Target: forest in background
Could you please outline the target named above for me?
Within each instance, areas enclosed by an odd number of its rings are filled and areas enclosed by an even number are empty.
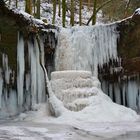
[[[98,17],[97,14],[100,13],[102,17],[102,22],[105,23],[109,21],[111,22],[125,18],[132,15],[135,10],[136,9],[140,7],[140,0],[5,0],[6,4],[10,6],[14,4],[14,7],[18,8],[20,3],[22,2],[24,3],[25,11],[30,14],[39,19],[41,18],[41,11],[46,12],[46,13],[49,12],[52,14],[52,24],[55,24],[56,18],[57,16],[61,18],[61,21],[64,28],[66,25],[67,15],[70,19],[70,25],[73,26],[76,24],[83,25],[88,25],[92,23],[92,25],[96,24],[96,21]],[[86,16],[86,11],[83,12],[85,12],[83,15],[82,13],[84,9],[85,6],[90,14],[91,15],[87,18],[86,22],[82,19]],[[48,8],[47,6],[43,7],[42,4],[52,4],[52,9]],[[48,19],[46,18],[45,22],[47,22]]]

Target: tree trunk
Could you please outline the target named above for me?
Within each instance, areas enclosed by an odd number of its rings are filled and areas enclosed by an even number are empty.
[[[18,8],[18,0],[16,0],[16,8]]]
[[[131,1],[132,0],[128,0],[127,4],[126,4],[124,17],[127,17],[128,11]]]
[[[106,1],[97,8],[97,4],[96,6],[97,2],[97,0],[93,0],[96,1],[95,5],[94,5],[96,8],[93,8],[93,13],[89,20],[88,20],[87,24],[88,26],[91,20],[95,21],[93,23],[95,22],[96,24],[96,15],[100,9],[101,9],[108,4],[114,0],[108,0]],[[95,13],[94,11],[95,9]],[[93,19],[94,19],[95,20],[93,20]]]
[[[81,27],[82,23],[82,0],[79,0],[79,24]]]
[[[36,15],[36,0],[33,0],[33,9],[34,13],[33,13],[35,17]]]
[[[25,12],[30,13],[28,14],[32,14],[32,0],[26,0],[25,3],[26,1],[25,8]]]
[[[88,9],[90,9],[90,0],[88,0]]]
[[[74,0],[71,0],[71,16],[70,23],[73,27],[74,25]]]
[[[37,9],[36,18],[40,19],[40,0],[37,0]]]
[[[58,7],[59,5],[58,9],[59,7],[58,15],[60,18],[61,14],[61,0],[58,0]]]
[[[53,15],[52,24],[55,24],[56,12],[56,0],[53,0]]]
[[[65,27],[66,15],[66,0],[62,0],[62,23],[63,27]]]
[[[94,3],[93,8],[93,12],[92,25],[95,25],[96,21],[96,12],[97,4],[97,0],[94,0],[94,1],[93,5]]]

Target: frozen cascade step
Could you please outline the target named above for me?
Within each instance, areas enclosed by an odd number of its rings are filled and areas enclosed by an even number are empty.
[[[66,102],[67,103],[71,102],[75,100],[76,97],[76,99],[79,98],[86,98],[97,94],[96,92],[95,94],[94,88],[74,88],[76,87],[68,89],[67,90],[63,90],[61,95],[59,95],[60,99],[64,101],[64,104]],[[67,99],[66,100],[65,95],[67,95]],[[65,102],[64,100],[65,98]]]
[[[57,97],[58,98],[63,102],[65,107],[72,111],[79,111],[86,107],[88,104],[88,97],[89,97],[93,96],[97,94],[94,88],[95,87],[101,88],[100,87],[100,83],[97,78],[93,77],[92,76],[91,72],[87,71],[56,71],[51,74],[51,84],[53,91]]]

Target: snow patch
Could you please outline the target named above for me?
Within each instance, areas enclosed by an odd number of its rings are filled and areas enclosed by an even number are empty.
[[[136,9],[134,14],[136,15],[140,15],[140,8]]]

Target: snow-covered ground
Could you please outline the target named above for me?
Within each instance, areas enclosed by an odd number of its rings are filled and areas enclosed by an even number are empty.
[[[82,124],[76,126],[60,124],[48,123],[42,123],[22,122],[4,121],[0,121],[0,139],[3,140],[139,140],[140,138],[140,122],[130,123],[131,122],[119,123],[92,123],[84,125]]]
[[[44,139],[46,138],[54,140],[56,139],[59,140],[67,140],[67,139],[71,140],[75,139],[80,140],[109,140],[107,139],[114,140],[128,140],[126,139],[138,140],[140,137],[140,125],[139,116],[133,111],[123,106],[118,105],[114,103],[100,90],[99,81],[91,79],[92,84],[94,84],[90,86],[96,89],[91,92],[97,92],[89,98],[87,102],[91,102],[82,110],[78,112],[68,111],[70,110],[64,110],[60,116],[56,118],[51,116],[48,111],[48,104],[42,104],[35,106],[34,111],[23,113],[10,124],[4,123],[3,124],[0,129],[3,133],[5,130],[9,137],[12,135],[16,137],[20,135],[19,139],[27,137],[31,139],[37,139],[35,138]],[[91,73],[84,71],[66,71],[64,72],[56,72],[52,74],[52,80],[56,85],[52,86],[54,90],[58,85],[60,87],[59,91],[65,88],[70,87],[72,91],[73,86],[77,86],[78,84],[82,85],[81,90],[83,87],[83,83],[80,82],[83,77],[86,81],[87,79],[91,78]],[[75,83],[69,83],[71,80],[76,82],[80,76],[81,80]],[[62,106],[62,104],[56,104],[58,108]],[[18,129],[17,133],[15,135],[16,129]],[[56,84],[59,80],[60,84]],[[63,81],[67,82],[64,85]],[[0,135],[4,135],[1,132]],[[88,82],[88,86],[90,85]]]

